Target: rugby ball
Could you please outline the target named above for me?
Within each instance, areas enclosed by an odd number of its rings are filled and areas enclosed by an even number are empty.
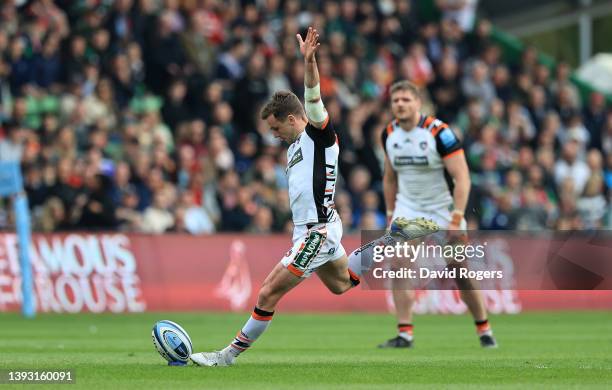
[[[185,330],[181,326],[174,322],[167,320],[162,320],[155,324],[152,331],[152,337],[154,345],[160,355],[168,361],[170,365],[183,365],[187,363],[189,358],[193,351],[191,339]]]

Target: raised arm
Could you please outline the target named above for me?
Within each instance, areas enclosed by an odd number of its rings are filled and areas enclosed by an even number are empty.
[[[326,126],[328,119],[328,115],[321,99],[320,89],[319,74],[315,56],[315,52],[320,45],[318,41],[319,35],[316,29],[310,27],[304,40],[299,33],[296,36],[300,47],[300,51],[304,57],[305,65],[305,73],[304,77],[305,89],[305,109],[308,120],[314,127],[322,129]]]

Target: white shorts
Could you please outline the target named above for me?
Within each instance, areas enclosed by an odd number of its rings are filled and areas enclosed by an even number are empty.
[[[404,217],[410,219],[421,217],[432,220],[439,225],[441,230],[447,229],[450,224],[452,219],[451,212],[447,207],[443,207],[428,211],[421,209],[415,209],[401,204],[397,202],[393,215],[393,219],[400,217]],[[464,217],[460,225],[460,229],[464,231],[467,230],[467,223]]]
[[[281,262],[288,270],[297,276],[307,278],[319,267],[328,262],[338,260],[346,254],[341,242],[343,230],[341,221],[338,217],[335,222],[316,224],[309,229],[306,225],[295,226],[292,239],[293,244],[292,247],[282,259]]]

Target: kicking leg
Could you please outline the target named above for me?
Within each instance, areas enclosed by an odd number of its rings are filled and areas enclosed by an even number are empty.
[[[282,297],[301,282],[303,278],[296,276],[285,268],[282,263],[278,263],[265,280],[259,292],[256,307],[248,320],[229,345],[221,351],[205,353],[195,353],[191,355],[191,360],[196,364],[202,366],[225,366],[232,365],[236,357],[249,348],[255,340],[265,332],[271,322],[276,306]]]
[[[276,306],[282,297],[301,282],[303,278],[297,276],[292,273],[280,263],[278,263],[266,278],[263,283],[258,294],[257,307],[266,311],[274,311]]]
[[[340,295],[347,291],[351,288],[358,285],[360,281],[359,277],[348,268],[348,259],[345,254],[343,257],[337,260],[327,262],[315,271],[317,275],[327,288],[334,294]]]

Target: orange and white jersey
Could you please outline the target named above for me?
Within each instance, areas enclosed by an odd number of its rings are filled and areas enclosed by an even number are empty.
[[[398,191],[396,197],[396,208],[400,207],[413,210],[431,211],[450,207],[453,203],[453,199],[445,177],[443,160],[452,156],[463,153],[462,143],[445,123],[433,117],[422,116],[417,126],[409,130],[402,129],[395,120],[388,124],[382,135],[382,144],[398,179]]]

